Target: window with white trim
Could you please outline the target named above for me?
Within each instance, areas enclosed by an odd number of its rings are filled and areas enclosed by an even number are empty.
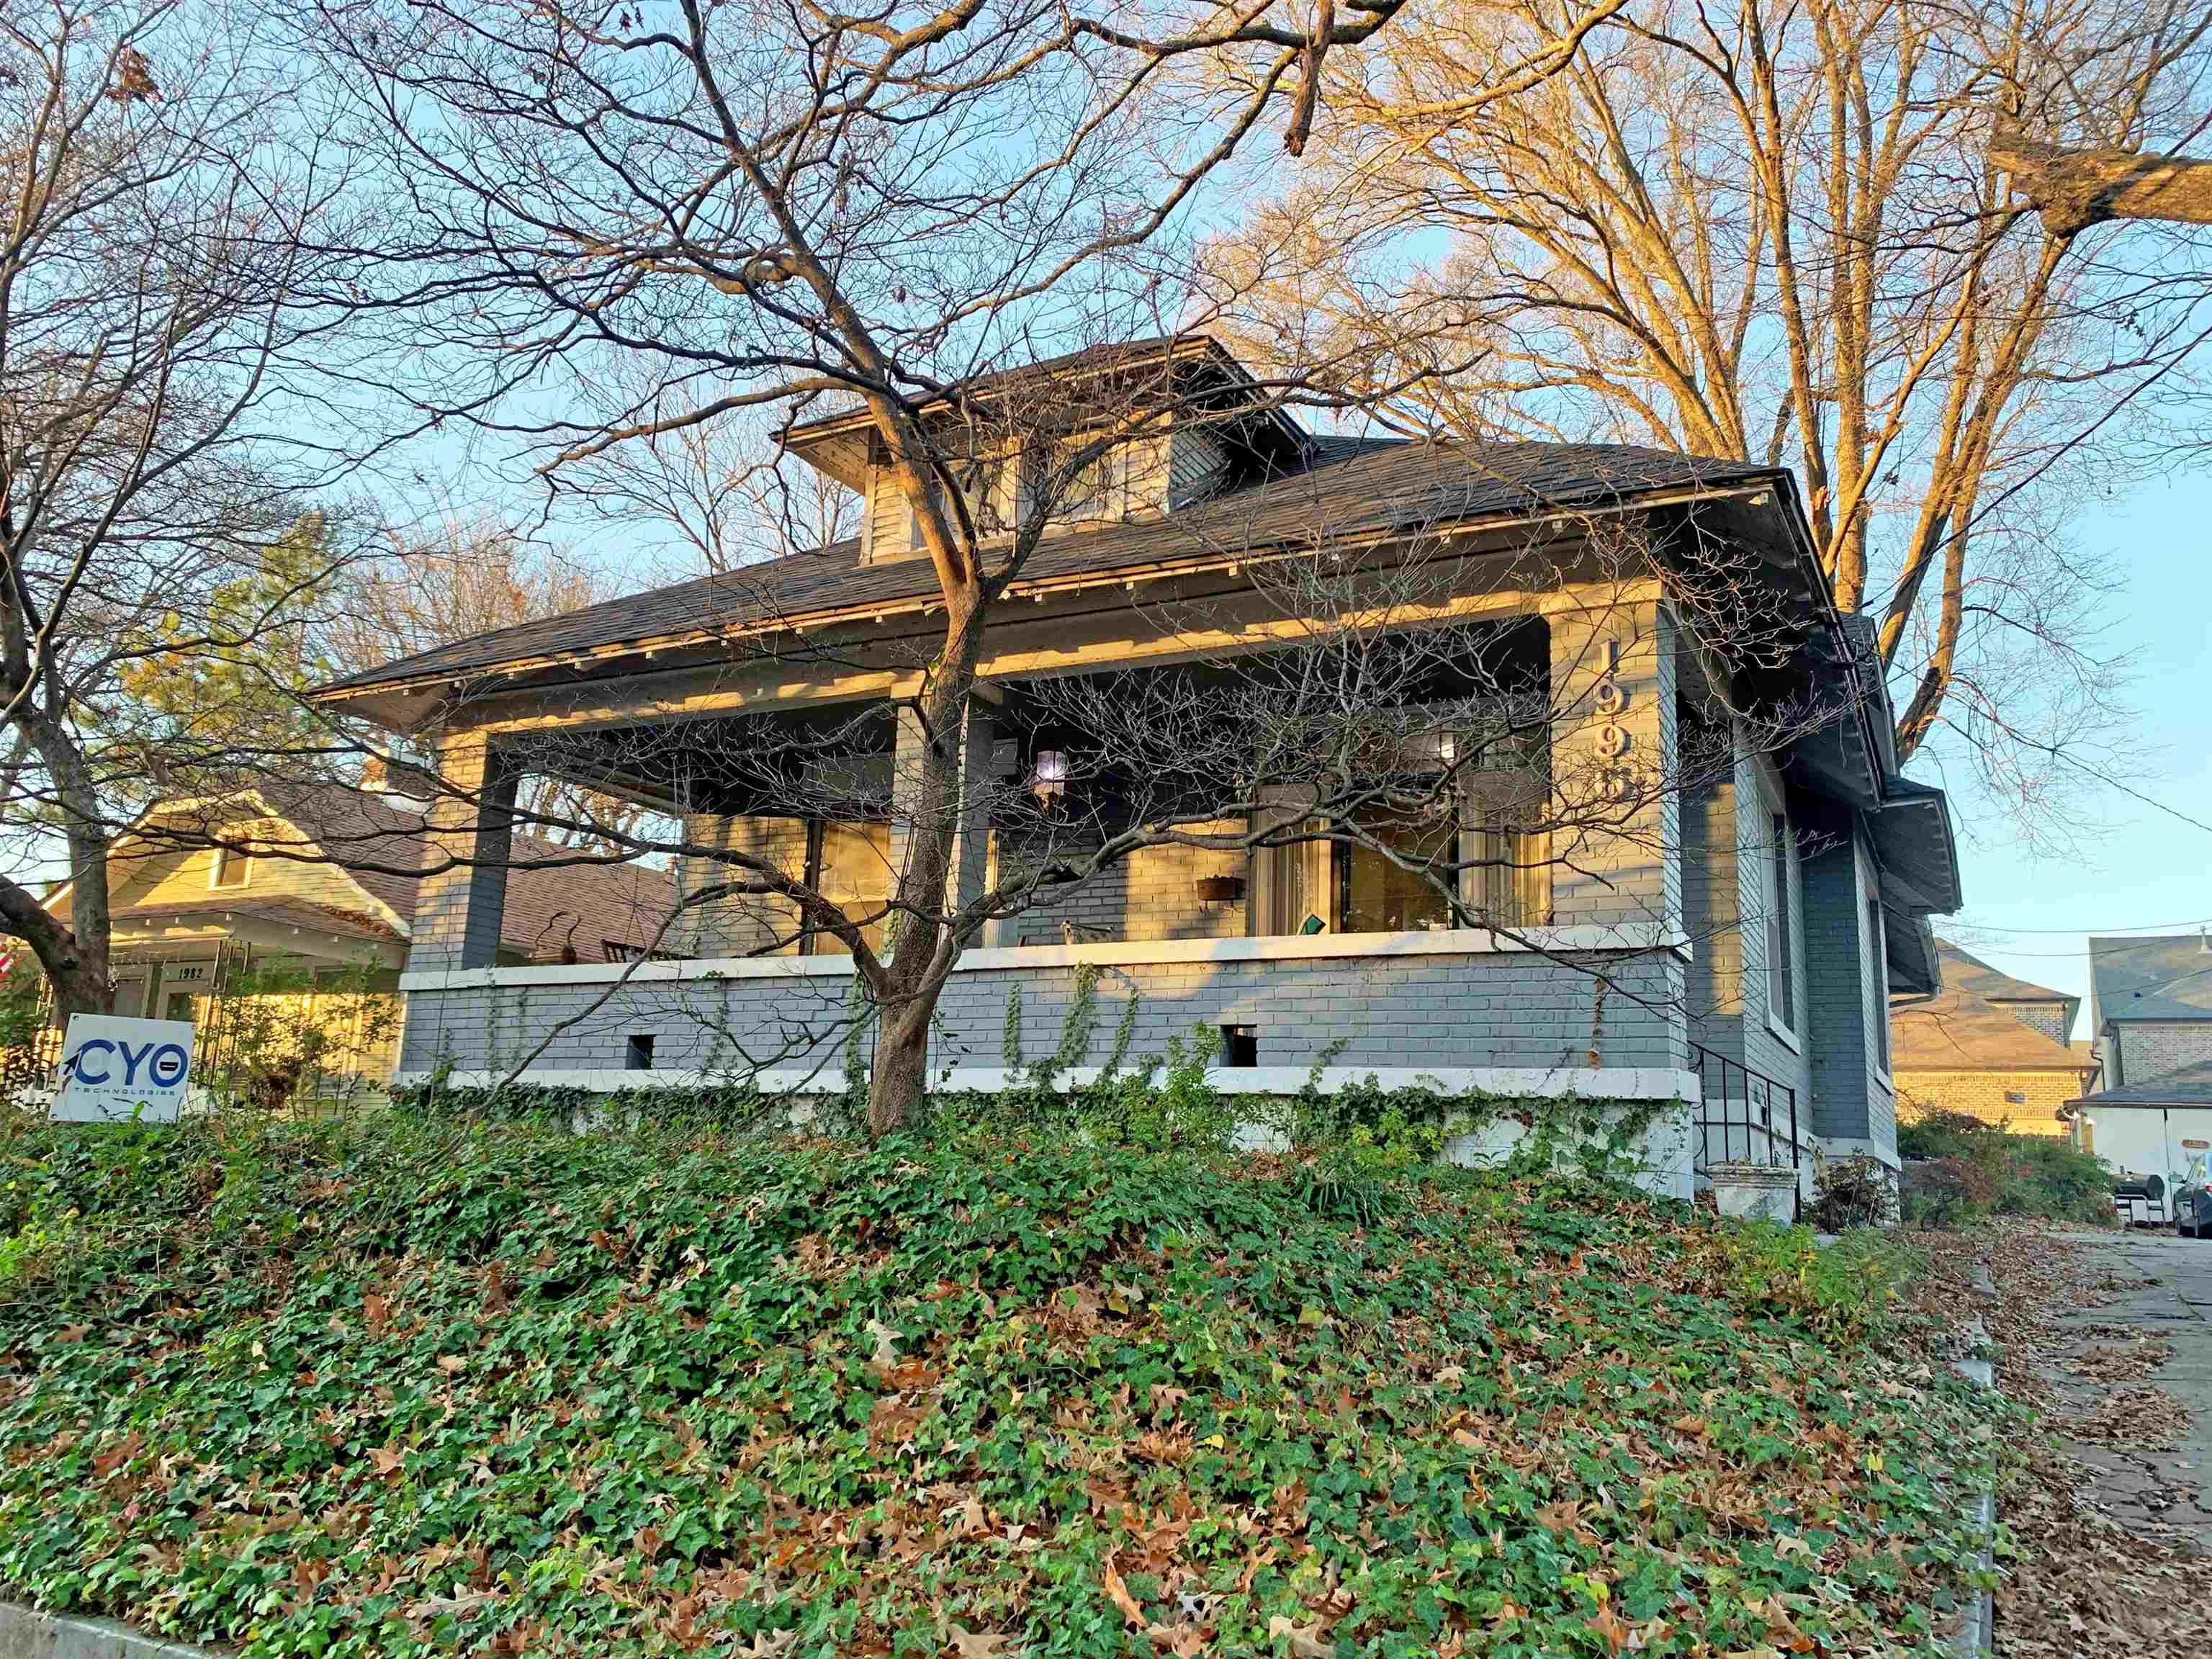
[[[1881,1073],[1887,1077],[1891,1069],[1889,1010],[1887,987],[1886,938],[1880,898],[1869,896],[1865,902],[1870,981],[1868,1011],[1871,1050]]]
[[[1797,1027],[1797,1002],[1792,933],[1792,876],[1795,861],[1794,841],[1785,813],[1771,810],[1768,816],[1765,921],[1765,950],[1768,1015],[1771,1023],[1795,1036]]]

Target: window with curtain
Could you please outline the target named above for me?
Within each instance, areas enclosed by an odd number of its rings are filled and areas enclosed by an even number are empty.
[[[1368,755],[1371,782],[1398,781],[1403,806],[1380,805],[1358,823],[1358,840],[1343,836],[1266,850],[1255,856],[1253,927],[1262,933],[1411,932],[1485,925],[1507,928],[1545,927],[1552,920],[1550,838],[1544,827],[1549,798],[1549,733],[1541,708],[1525,716],[1511,707],[1450,704],[1414,708],[1379,732]],[[1273,797],[1289,803],[1310,792],[1287,783],[1269,787]],[[1460,903],[1473,917],[1456,913],[1447,886],[1455,882]],[[1308,820],[1306,832],[1325,837],[1328,824]]]
[[[1450,880],[1449,867],[1456,856],[1459,836],[1457,817],[1447,801],[1439,804],[1447,810],[1420,816],[1372,817],[1358,827],[1376,847],[1348,842],[1334,845],[1334,885],[1332,930],[1348,933],[1446,929],[1456,925],[1446,889]]]
[[[1467,901],[1493,927],[1515,929],[1544,927],[1551,922],[1552,893],[1549,832],[1542,828],[1548,796],[1548,758],[1537,748],[1494,746],[1481,757],[1486,769],[1462,774],[1460,787],[1462,860],[1467,865]]]
[[[1316,840],[1262,851],[1255,857],[1261,897],[1253,914],[1257,932],[1275,934],[1424,931],[1462,926],[1438,878],[1450,882],[1449,866],[1457,860],[1463,902],[1491,925],[1508,928],[1540,927],[1551,921],[1552,889],[1546,832],[1510,827],[1540,811],[1528,803],[1535,787],[1517,779],[1502,806],[1497,793],[1479,801],[1473,775],[1468,785],[1420,812],[1376,815],[1360,823],[1360,834],[1370,845],[1325,838],[1327,824],[1316,818],[1304,827]]]

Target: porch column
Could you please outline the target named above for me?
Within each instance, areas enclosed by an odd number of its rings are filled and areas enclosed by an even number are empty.
[[[1676,754],[1677,637],[1656,582],[1565,589],[1550,609],[1553,736],[1552,860],[1555,924],[1617,927],[1636,935],[1674,934],[1683,927],[1682,808]],[[1613,951],[1586,959],[1590,975],[1587,1030],[1577,1032],[1576,1048],[1601,1065],[1682,1068],[1689,1058],[1686,963],[1656,938],[1648,948]]]
[[[1675,763],[1676,638],[1654,583],[1567,588],[1550,607],[1553,738],[1553,905],[1555,924],[1680,928],[1682,912],[1681,821]]]
[[[447,738],[439,745],[439,793],[428,808],[428,861],[460,860],[424,877],[418,889],[407,969],[414,972],[495,966],[498,959],[519,768],[480,733],[460,733]]]
[[[990,809],[994,778],[991,764],[999,727],[990,695],[980,687],[969,696],[958,732],[944,734],[944,741],[955,745],[959,771],[957,838],[945,902],[948,914],[976,899],[986,890],[990,856]],[[920,717],[909,705],[898,708],[892,777],[890,863],[896,879],[905,872],[909,837],[916,829],[915,799],[927,741]]]

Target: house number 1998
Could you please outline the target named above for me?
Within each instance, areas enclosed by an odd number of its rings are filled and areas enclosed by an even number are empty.
[[[1607,764],[1601,772],[1601,781],[1607,799],[1624,799],[1632,792],[1632,780],[1627,768],[1619,763],[1629,750],[1631,741],[1627,730],[1618,722],[1628,706],[1628,695],[1617,681],[1621,645],[1617,639],[1607,639],[1603,644],[1603,672],[1594,690],[1594,703],[1604,720],[1595,736],[1599,752]]]

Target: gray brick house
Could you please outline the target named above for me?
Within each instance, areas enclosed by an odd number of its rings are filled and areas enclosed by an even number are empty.
[[[1462,630],[1519,674],[1547,711],[1536,739],[1474,751],[1446,739],[1389,768],[1426,771],[1420,822],[1237,845],[1261,813],[1250,798],[1206,836],[1143,846],[1093,878],[995,917],[959,959],[939,1004],[932,1073],[979,1084],[994,1077],[1010,994],[1046,1032],[1089,978],[1106,1001],[1136,996],[1140,1054],[1197,1030],[1218,1036],[1226,1085],[1260,1094],[1297,1088],[1309,1070],[1531,1093],[1673,1101],[1697,1154],[1798,1159],[1817,1143],[1895,1161],[1887,996],[1936,988],[1930,915],[1960,902],[1945,798],[1899,775],[1869,631],[1833,611],[1789,471],[1615,446],[1355,440],[1305,430],[1210,339],[1133,345],[1176,401],[1131,422],[1095,473],[1109,481],[1048,530],[1005,593],[962,742],[977,784],[1057,797],[1077,738],[1054,734],[1052,696],[1110,676],[1223,673],[1290,649],[1304,625],[1261,573],[1288,562],[1383,580],[1418,562],[1427,587],[1387,623],[1412,635]],[[849,488],[862,503],[857,538],[448,646],[327,687],[328,705],[432,746],[450,793],[433,811],[453,867],[428,876],[408,957],[402,1074],[493,1075],[534,1051],[527,1075],[617,1087],[638,1067],[680,1077],[753,1066],[776,1087],[833,1085],[836,1014],[848,1006],[853,957],[776,898],[687,900],[652,963],[505,967],[493,959],[502,899],[495,849],[520,769],[556,737],[566,772],[665,814],[679,895],[705,891],[720,853],[740,848],[863,903],[893,885],[902,854],[901,758],[922,738],[898,702],[939,593],[867,422],[834,415],[791,429],[788,454]],[[835,718],[838,732],[793,796],[736,775],[763,733]],[[962,890],[991,891],[1037,828],[993,807],[961,845]],[[1027,456],[980,483],[977,507],[1025,511]],[[1750,607],[1762,617],[1755,648],[1725,619]],[[873,745],[852,736],[870,708],[886,711]],[[1030,376],[1092,374],[1080,359],[1030,370]],[[1297,780],[1239,784],[1262,803]],[[1610,811],[1560,806],[1583,787]]]
[[[2093,936],[2087,941],[2090,960],[2089,1029],[2104,1065],[2103,1087],[2109,1091],[2149,1084],[2189,1068],[2212,1065],[2212,939],[2202,934],[2133,937]]]
[[[2212,1152],[2212,938],[2199,934],[2133,937],[2092,936],[2088,940],[2091,975],[2087,1023],[2101,1070],[2094,1092],[2069,1104],[2081,1142],[2117,1170],[2130,1176],[2157,1175],[2173,1182]]]

